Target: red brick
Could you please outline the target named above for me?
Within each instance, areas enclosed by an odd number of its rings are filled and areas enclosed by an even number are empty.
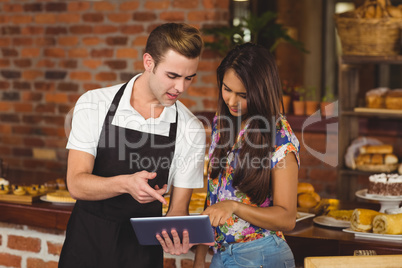
[[[113,4],[107,1],[103,1],[99,2],[95,2],[93,5],[93,9],[96,11],[103,11],[110,12],[115,10],[116,9],[115,4]]]
[[[21,57],[39,57],[40,53],[40,48],[25,48],[21,49]]]
[[[46,262],[41,259],[29,257],[28,259],[27,257],[27,267],[36,268],[57,268],[58,266],[58,262],[54,261],[50,261]]]
[[[10,66],[10,60],[8,59],[0,59],[0,67],[4,68]]]
[[[32,147],[44,147],[45,143],[42,138],[32,137],[26,137],[25,139],[24,137],[23,143],[25,146]]]
[[[6,253],[1,253],[0,251],[0,265],[8,267],[21,267],[22,263],[22,257]]]
[[[67,3],[61,2],[50,2],[45,4],[45,11],[48,12],[66,12],[67,10]]]
[[[23,92],[21,95],[21,100],[24,101],[31,101],[36,102],[42,100],[43,96],[42,93],[35,92],[29,91],[31,92]]]
[[[0,47],[9,47],[11,43],[11,38],[7,37],[1,37],[0,40]]]
[[[204,61],[200,61],[198,67],[198,71],[205,71],[210,72],[212,70],[216,70],[220,63],[218,61],[214,62],[208,61],[209,62]]]
[[[197,0],[173,0],[172,6],[175,8],[193,9],[197,7],[199,1]]]
[[[126,23],[130,21],[131,17],[131,15],[130,14],[122,13],[115,13],[113,14],[108,14],[107,16],[109,21],[117,23]]]
[[[181,98],[180,100],[187,108],[191,109],[191,107],[196,106],[197,103],[195,101],[185,98]]]
[[[1,49],[3,57],[17,57],[19,54],[17,50],[16,49],[8,48],[3,48]]]
[[[117,70],[126,69],[127,65],[127,62],[122,60],[111,60],[109,61],[105,61],[105,63],[110,69]]]
[[[76,80],[87,81],[92,79],[92,76],[90,72],[76,71],[78,72],[70,72],[70,79],[72,80]]]
[[[33,107],[32,103],[15,103],[14,106],[15,112],[31,112],[33,111]]]
[[[40,3],[26,3],[28,4],[24,4],[23,9],[24,11],[29,12],[42,12],[43,10],[43,5]]]
[[[100,26],[94,26],[93,33],[96,34],[107,34],[114,33],[118,32],[118,27],[110,25],[102,25]]]
[[[47,68],[51,68],[55,67],[55,62],[54,60],[46,59],[42,59],[37,62],[36,67],[40,68],[44,67]]]
[[[78,64],[77,61],[78,60],[69,59],[67,60],[63,60],[59,62],[59,66],[62,68],[72,69],[76,69]]]
[[[12,44],[14,46],[32,46],[33,42],[32,38],[26,37],[15,37],[14,39],[13,37]]]
[[[45,57],[49,57],[64,58],[66,56],[65,49],[61,48],[47,48],[45,49],[44,50],[44,55]]]
[[[8,238],[8,242],[7,244],[8,248],[19,250],[32,252],[36,252],[36,253],[40,252],[41,246],[41,240],[37,238],[26,237],[14,235],[9,235]]]
[[[132,45],[136,46],[145,47],[147,39],[148,39],[148,36],[137,36],[132,43]]]
[[[70,11],[76,12],[79,11],[85,11],[90,9],[91,5],[91,3],[89,2],[75,1],[71,1],[73,2],[68,2],[67,10]]]
[[[85,59],[82,62],[83,66],[87,67],[91,69],[96,69],[102,65],[102,61],[101,60]]]
[[[0,111],[3,112],[7,111],[11,111],[13,106],[12,107],[12,103],[8,102],[1,102],[0,100]]]
[[[208,111],[208,110],[212,111],[216,111],[218,106],[218,102],[217,99],[209,100],[211,99],[203,99],[203,101],[202,101],[204,109]]]
[[[1,124],[0,127],[0,133],[4,134],[2,135],[7,134],[11,134],[12,132],[12,130],[11,125],[3,124]],[[0,241],[1,242],[1,238]],[[1,246],[1,243],[0,244]]]
[[[3,6],[3,11],[6,12],[15,13],[22,12],[23,10],[23,8],[21,4],[12,4],[4,3]]]
[[[136,49],[130,48],[119,48],[121,49],[117,49],[116,53],[116,57],[119,58],[137,58],[138,54],[138,51]]]
[[[10,88],[10,83],[7,81],[0,81],[0,90],[4,90]]]
[[[49,125],[64,126],[65,119],[64,116],[56,116],[52,115],[52,116],[43,116],[45,124]]]
[[[103,58],[106,57],[112,57],[113,55],[113,49],[93,49],[90,54],[91,54],[91,57],[96,57],[94,58],[99,57]]]
[[[129,2],[125,2],[120,5],[119,9],[122,11],[128,11],[137,10],[139,6],[139,1],[127,1]]]
[[[168,11],[164,12],[161,12],[159,17],[160,17],[161,20],[170,21],[184,21],[185,16],[184,12],[178,11]]]
[[[57,38],[57,43],[61,46],[65,47],[66,46],[75,46],[77,45],[79,41],[78,37],[74,36],[62,36]]]
[[[13,15],[12,18],[12,22],[15,24],[27,24],[32,23],[33,18],[31,17],[33,16],[27,15]]]
[[[117,77],[116,73],[112,72],[101,72],[97,74],[96,73],[95,79],[98,81],[114,81],[118,78]]]
[[[154,21],[156,18],[156,14],[153,12],[134,12],[133,16],[133,20],[136,21],[142,21],[140,22],[149,21]]]
[[[33,155],[32,148],[21,148],[13,147],[12,150],[12,155],[18,157],[32,157]],[[16,132],[16,134],[20,134],[29,135],[33,134],[32,128],[28,127],[21,127],[21,129],[28,130],[30,131],[25,132]],[[24,247],[19,250],[24,250],[26,246],[27,247],[31,247],[29,248],[33,247],[29,245],[25,246],[22,246]],[[33,249],[34,252],[37,252],[41,250],[36,251],[36,249]],[[16,247],[20,246],[22,245],[19,245]],[[29,249],[28,249],[29,251],[31,250]],[[16,249],[18,249],[17,247]]]
[[[68,13],[64,14],[58,14],[58,19],[57,17],[58,23],[68,23],[66,24],[80,23],[81,19],[81,18],[80,14],[77,14]]]
[[[28,26],[24,27],[21,27],[21,34],[26,35],[39,35],[44,34],[44,27],[40,26]]]
[[[82,43],[83,41],[84,45],[89,46],[94,46],[99,44],[103,41],[98,37],[84,37],[82,40]]]
[[[230,0],[215,0],[216,2],[216,7],[219,8],[225,9],[228,10],[230,5]]]
[[[213,97],[218,97],[218,90],[216,86],[212,87],[204,87],[190,86],[190,87],[187,92],[189,96],[196,96]]]
[[[193,21],[218,21],[220,18],[220,14],[214,11],[193,11],[188,13],[188,19],[190,22]]]
[[[37,115],[23,115],[22,121],[25,123],[30,124],[37,124],[42,122],[43,120],[43,116],[41,115],[35,114]]]
[[[55,82],[48,82],[38,81],[40,82],[35,82],[34,85],[35,90],[40,91],[45,91],[49,92],[50,91],[54,91],[55,86],[54,83]]]
[[[12,17],[10,16],[6,16],[2,14],[1,16],[0,14],[0,24],[6,24],[10,23]]]
[[[92,34],[93,30],[94,29],[90,26],[86,25],[75,25],[70,27],[70,33],[74,35],[75,34]]]
[[[16,59],[18,60],[14,60],[15,67],[16,66],[20,68],[24,68],[31,67],[32,63],[33,62],[29,59]],[[1,67],[1,62],[0,65]]]
[[[167,9],[169,7],[170,3],[170,1],[146,1],[144,5],[145,10],[146,9],[153,10],[157,10],[162,9],[160,10]]]
[[[46,94],[45,95],[45,101],[48,103],[63,103],[67,102],[68,99],[66,94],[64,93],[48,93]]]
[[[107,37],[106,40],[105,39],[107,45],[114,46],[120,45],[121,46],[126,46],[127,44],[128,38],[125,36],[115,36],[111,37]]]
[[[34,80],[36,79],[44,76],[44,73],[42,71],[28,70],[27,71],[23,71],[22,74],[22,78],[28,80]]]
[[[31,83],[22,81],[13,81],[13,88],[16,90],[30,90],[31,88]]]
[[[97,23],[103,22],[104,18],[104,16],[102,14],[98,13],[87,13],[82,15],[82,18],[84,22]]]
[[[77,92],[79,88],[79,84],[77,83],[67,82],[63,82],[58,84],[57,89],[58,91],[67,92]]]
[[[144,27],[141,25],[125,25],[120,27],[120,31],[125,34],[138,34],[143,32],[144,31]]]
[[[14,135],[10,136],[3,136],[2,139],[2,143],[5,144],[15,146],[13,145],[18,145],[22,144],[22,142],[21,137],[18,137]],[[10,167],[11,164],[10,161],[7,161]],[[0,259],[1,261],[1,257]]]
[[[56,38],[47,36],[49,37],[40,37],[36,38],[35,42],[36,46],[41,47],[52,47],[56,45]]]
[[[35,112],[42,113],[54,113],[56,109],[55,108],[55,104],[53,103],[48,103],[44,104],[38,104],[35,108]]]
[[[172,258],[164,258],[164,265],[162,265],[166,268],[176,268],[176,259]]]
[[[73,48],[68,51],[68,57],[71,58],[87,58],[89,54],[86,48]]]
[[[210,73],[212,74],[204,75],[201,77],[201,81],[206,84],[213,84],[215,85],[217,80],[216,75],[215,73]]]
[[[57,23],[57,15],[53,13],[40,13],[42,14],[38,14],[34,15],[34,19],[35,23],[44,24],[53,24]]]
[[[93,83],[87,83],[83,85],[84,90],[86,91],[100,88],[103,86],[101,84]],[[75,100],[76,101],[78,98],[75,99]]]

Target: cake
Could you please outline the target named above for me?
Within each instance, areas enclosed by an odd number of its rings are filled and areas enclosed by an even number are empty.
[[[369,187],[367,193],[367,194],[371,195],[390,196],[402,196],[402,175],[394,174],[388,174],[383,173],[379,174],[376,174],[369,176]]]
[[[46,197],[48,201],[55,202],[75,202],[76,200],[72,198],[68,191],[66,190],[58,190],[58,191],[47,193]]]

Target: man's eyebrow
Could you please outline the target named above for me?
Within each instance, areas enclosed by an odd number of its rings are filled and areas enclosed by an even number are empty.
[[[181,77],[183,76],[176,73],[172,72],[167,72],[169,74],[177,77]],[[196,75],[196,73],[193,74],[185,77],[189,78],[197,76]]]

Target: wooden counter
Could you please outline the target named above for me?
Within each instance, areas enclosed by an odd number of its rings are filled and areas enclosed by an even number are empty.
[[[354,250],[359,249],[374,249],[379,255],[402,254],[402,242],[356,238],[352,234],[344,232],[340,229],[327,227],[318,225],[313,222],[312,217],[298,222],[293,230],[289,232],[285,232],[285,236],[295,256],[296,264],[302,265],[305,257],[312,256],[332,256],[353,255]],[[68,219],[73,207],[72,205],[57,205],[40,201],[27,205],[0,202],[0,222],[19,224],[52,229],[65,230],[67,225]],[[349,203],[340,205],[344,209],[359,208],[371,208],[377,210],[380,208],[378,204],[368,203]]]

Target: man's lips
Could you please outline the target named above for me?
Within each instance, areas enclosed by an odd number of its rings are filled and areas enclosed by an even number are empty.
[[[180,95],[178,94],[167,93],[168,98],[171,99],[178,99],[176,98]]]

